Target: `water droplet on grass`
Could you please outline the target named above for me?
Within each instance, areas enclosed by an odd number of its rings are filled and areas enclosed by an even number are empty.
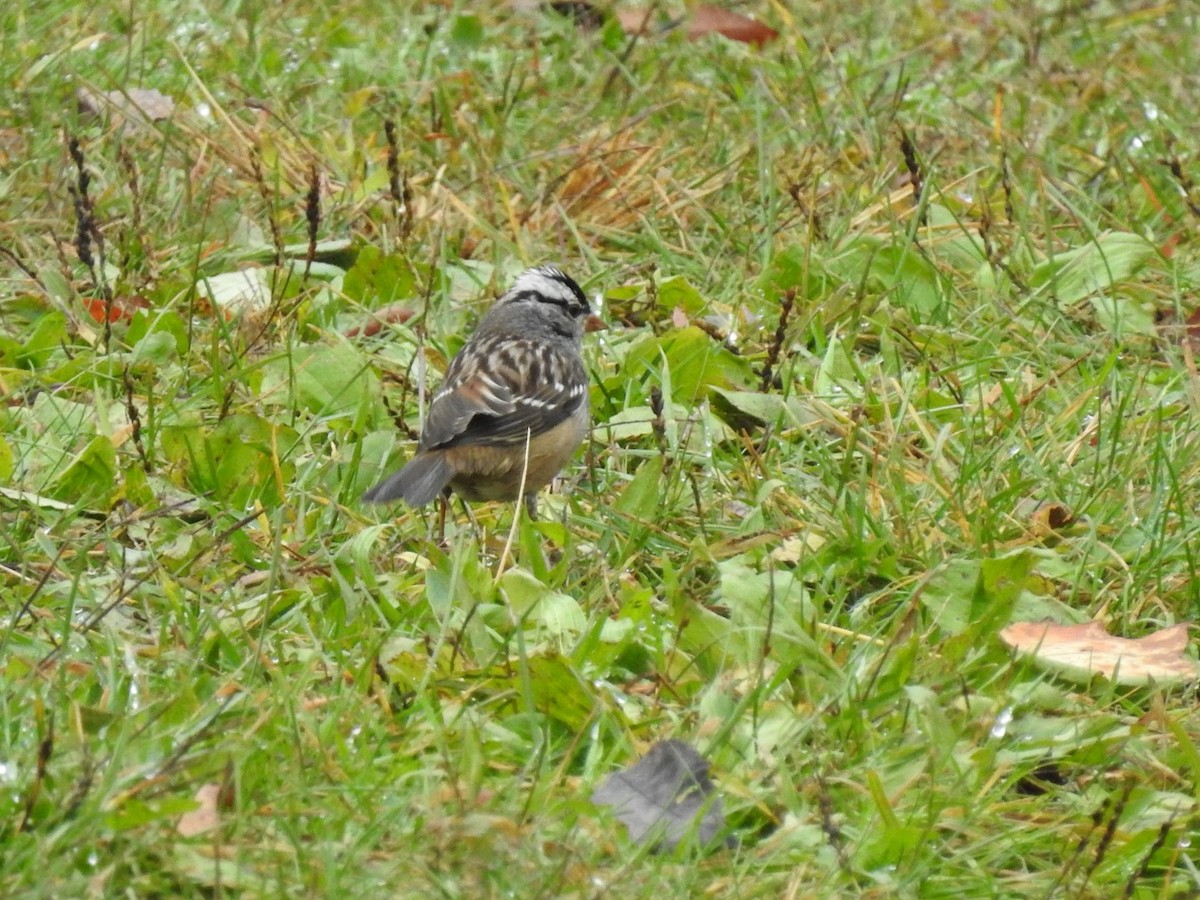
[[[1013,708],[1010,706],[1006,706],[998,713],[990,731],[991,736],[996,739],[1004,738],[1007,733],[1007,727],[1013,722]]]

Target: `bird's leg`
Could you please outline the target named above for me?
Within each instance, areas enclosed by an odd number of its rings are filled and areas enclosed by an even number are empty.
[[[549,572],[552,567],[551,562],[547,557],[545,549],[542,545],[543,541],[535,541],[532,546],[537,549],[531,550],[541,558],[535,563],[530,559],[528,563],[533,566],[535,573]],[[533,528],[533,523],[538,522],[537,509],[537,492],[528,492],[523,495],[524,504],[529,520],[529,527]],[[514,511],[515,518],[519,520],[520,512],[519,508]],[[518,524],[514,520],[514,525]]]
[[[450,491],[448,487],[441,492],[438,498],[438,524],[437,529],[439,545],[445,545],[445,529],[447,513],[450,500]]]

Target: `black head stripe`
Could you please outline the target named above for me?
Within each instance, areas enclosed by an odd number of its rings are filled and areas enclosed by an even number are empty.
[[[579,318],[590,314],[591,308],[583,291],[575,281],[560,270],[552,266],[542,266],[525,270],[517,278],[512,288],[503,300],[507,302],[543,302],[559,307],[570,316]]]

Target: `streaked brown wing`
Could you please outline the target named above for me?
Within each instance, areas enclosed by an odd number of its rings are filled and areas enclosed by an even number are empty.
[[[421,438],[422,449],[470,444],[523,444],[528,434],[537,435],[553,428],[577,410],[586,399],[587,385],[586,373],[577,355],[561,353],[543,342],[495,336],[464,347],[448,369],[446,379],[432,401]]]

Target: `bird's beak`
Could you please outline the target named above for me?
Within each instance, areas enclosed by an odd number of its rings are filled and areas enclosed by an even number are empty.
[[[598,315],[593,313],[588,316],[584,321],[584,332],[589,333],[604,330],[608,327]]]

